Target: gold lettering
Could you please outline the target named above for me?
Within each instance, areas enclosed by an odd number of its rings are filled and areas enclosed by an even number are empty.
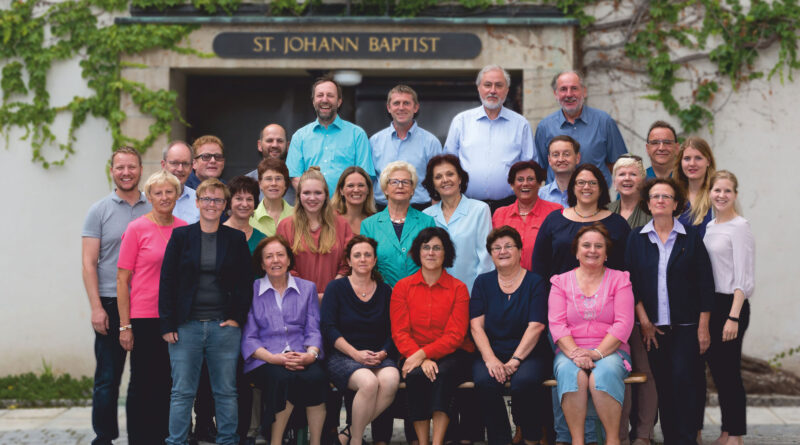
[[[422,37],[418,39],[419,43],[419,51],[417,51],[416,46],[415,44],[415,51],[413,52],[420,52],[424,53],[428,52],[428,44],[425,37]]]
[[[275,48],[271,48],[271,41],[275,38],[270,36],[256,36],[253,40],[254,45],[253,52],[270,52]]]
[[[304,51],[307,52],[309,51],[309,46],[311,47],[310,51],[315,53],[316,49],[316,37],[304,37]]]
[[[385,37],[380,39],[379,51],[383,51],[390,52],[390,48],[389,39]]]
[[[354,41],[351,37],[346,37],[348,47],[352,48],[352,50],[356,52],[358,51],[359,39],[357,36]]]
[[[436,44],[440,37],[431,37],[432,45],[432,52],[436,52]]]
[[[393,37],[392,40],[391,52],[396,52],[397,47],[402,43],[402,38],[398,37]]]
[[[378,38],[376,37],[369,37],[369,50],[370,52],[374,52],[378,51]]]
[[[260,52],[263,48],[262,44],[259,41],[259,37],[254,37],[253,40],[254,45],[255,45],[252,49],[253,52]]]
[[[284,50],[283,53],[284,55],[288,53],[289,47],[289,42],[288,44],[289,39],[288,37],[284,37],[284,42],[283,46]]]
[[[326,51],[326,52],[330,52],[330,48],[329,46],[328,39],[324,37],[320,38],[320,43],[318,49],[319,52]]]
[[[344,43],[341,37],[335,37],[335,36],[331,38],[331,43],[334,51],[335,50],[339,49],[337,50],[344,52],[345,48]]]
[[[302,38],[296,36],[288,38],[287,46],[285,51],[298,52],[304,51],[304,43]]]

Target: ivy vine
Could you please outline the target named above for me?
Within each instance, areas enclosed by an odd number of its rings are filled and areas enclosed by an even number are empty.
[[[10,127],[22,128],[33,149],[32,160],[46,167],[62,164],[74,151],[75,132],[91,115],[108,121],[114,146],[131,145],[142,151],[151,146],[157,137],[168,132],[175,119],[182,120],[174,91],[149,89],[142,84],[123,78],[121,56],[157,48],[201,56],[209,56],[180,44],[195,27],[178,25],[118,25],[98,22],[98,16],[105,17],[125,11],[129,7],[162,10],[187,4],[186,0],[67,0],[55,3],[45,0],[15,0],[8,9],[0,11],[0,49],[2,104],[0,108],[0,129],[7,137]],[[792,80],[792,71],[800,67],[797,53],[800,7],[797,0],[751,0],[747,8],[738,0],[632,0],[635,7],[631,16],[624,19],[600,22],[591,14],[597,3],[589,0],[544,0],[579,21],[580,36],[611,29],[625,30],[622,42],[593,48],[585,38],[582,53],[618,51],[618,60],[609,60],[608,56],[586,63],[584,67],[624,70],[645,74],[652,92],[647,98],[659,101],[670,114],[677,117],[684,132],[692,132],[713,122],[712,103],[720,88],[720,78],[728,78],[734,90],[749,80],[762,77]],[[94,94],[83,97],[76,96],[67,104],[53,105],[47,90],[47,79],[53,62],[79,57],[82,76]],[[446,2],[439,0],[352,0],[347,6],[353,15],[420,16],[426,9]],[[136,139],[122,134],[121,125],[126,116],[120,107],[121,94],[127,94],[142,113],[155,119],[144,139]],[[686,80],[679,77],[682,68],[691,61],[707,59],[717,67],[716,77],[697,79],[689,101],[677,99],[676,87]],[[321,0],[271,0],[269,14],[301,16],[321,4]],[[239,7],[242,0],[188,0],[199,11],[206,14],[233,14]],[[765,73],[755,68],[759,52],[777,44],[779,60]],[[65,140],[59,141],[52,128],[58,113],[70,113],[70,124]],[[457,0],[458,4],[469,9],[488,8],[502,0]],[[60,155],[46,155],[43,151],[46,146],[58,146]]]

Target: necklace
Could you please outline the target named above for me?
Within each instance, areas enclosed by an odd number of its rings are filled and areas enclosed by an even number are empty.
[[[362,299],[366,299],[366,298],[368,294],[372,294],[377,287],[377,283],[373,281],[369,284],[371,284],[367,291],[360,292],[356,287],[357,287],[355,283],[354,283],[352,279],[350,279],[351,286],[356,294]]]
[[[391,220],[393,224],[403,224],[405,221],[405,217],[400,219],[395,220],[390,217],[390,221]]]
[[[509,280],[505,280],[500,277],[499,272],[498,275],[498,281],[502,288],[503,287],[508,287],[512,286],[516,282],[520,275],[524,270],[523,268],[519,268],[521,269]]]
[[[585,215],[581,215],[577,210],[577,207],[574,207],[572,208],[575,214],[580,217],[585,219],[588,218],[593,217],[600,213],[601,209],[598,207],[596,211],[593,214],[584,216]]]
[[[174,217],[170,215],[173,220],[168,224],[164,226],[160,225],[153,214],[149,214],[148,220],[149,219],[156,225],[157,231],[164,242],[166,245],[168,242],[168,238],[163,235],[162,231],[162,227],[167,227],[171,229],[172,224],[174,221]]]

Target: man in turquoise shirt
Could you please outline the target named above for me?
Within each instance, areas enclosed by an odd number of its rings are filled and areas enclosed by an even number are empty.
[[[337,182],[344,169],[354,165],[363,168],[371,177],[375,177],[369,140],[363,129],[338,117],[338,111],[342,103],[342,87],[330,77],[326,76],[318,79],[312,86],[312,103],[318,119],[296,131],[292,137],[286,162],[292,181],[292,185],[296,189],[301,175],[311,166],[319,166],[327,182],[330,196],[334,194]]]

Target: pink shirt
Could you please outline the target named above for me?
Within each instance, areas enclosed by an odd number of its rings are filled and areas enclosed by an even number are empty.
[[[165,251],[173,229],[177,227],[186,226],[187,222],[175,217],[172,226],[159,226],[145,216],[136,219],[130,223],[122,236],[118,264],[118,268],[128,270],[132,272],[130,288],[130,318],[159,318],[158,303],[160,273]]]
[[[295,267],[291,274],[315,283],[318,292],[324,292],[329,282],[335,278],[337,274],[345,275],[349,269],[344,254],[346,245],[353,236],[352,230],[344,218],[335,214],[335,223],[336,239],[330,252],[325,254],[313,253],[308,250],[295,252]],[[294,242],[295,236],[293,222],[294,216],[281,220],[277,227],[276,233],[286,238],[291,246]],[[321,233],[321,228],[311,232],[312,241],[318,246]]]
[[[527,216],[521,216],[518,207],[518,199],[513,204],[496,209],[492,218],[492,224],[493,228],[498,228],[504,225],[508,225],[516,230],[520,233],[523,246],[522,249],[521,266],[527,270],[532,271],[532,255],[537,235],[543,221],[552,211],[564,209],[561,205],[540,199],[538,199]]]
[[[548,302],[549,327],[554,343],[564,337],[571,336],[579,347],[589,349],[596,348],[608,333],[621,341],[619,348],[628,353],[630,349],[627,343],[634,323],[634,300],[628,272],[607,268],[600,288],[593,298],[586,298],[581,291],[576,278],[574,270],[551,277],[552,286]]]

